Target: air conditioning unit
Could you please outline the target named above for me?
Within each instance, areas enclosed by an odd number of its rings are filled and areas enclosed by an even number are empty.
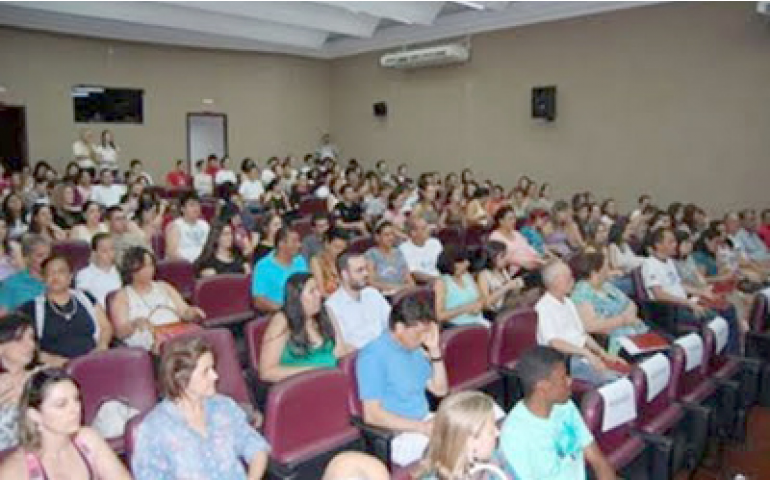
[[[764,1],[759,1],[761,2],[757,2],[757,11],[758,13],[763,15],[770,16],[770,2]]]
[[[463,45],[455,44],[450,44],[392,53],[383,55],[380,59],[380,65],[385,68],[410,69],[443,65],[467,62],[470,57],[470,53],[469,48]]]

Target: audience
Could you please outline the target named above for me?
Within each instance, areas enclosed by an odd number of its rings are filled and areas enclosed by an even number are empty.
[[[431,436],[433,423],[424,389],[441,398],[448,393],[447,376],[439,341],[439,330],[427,302],[415,296],[407,296],[395,305],[390,317],[389,328],[360,351],[356,363],[356,376],[360,397],[362,401],[364,421],[370,425],[399,432],[391,441],[391,461],[398,465],[407,465],[421,458]]]
[[[66,232],[61,228],[55,224],[52,210],[50,205],[46,204],[37,204],[33,206],[30,217],[29,232],[40,235],[51,242],[66,239]]]
[[[40,348],[41,359],[47,364],[62,366],[70,359],[84,355],[95,349],[103,350],[108,348],[112,337],[112,327],[103,309],[90,294],[69,288],[72,283],[72,268],[68,259],[62,256],[52,255],[42,263],[42,272],[45,283],[45,293],[39,295],[19,307],[19,311],[33,319]]]
[[[506,418],[501,430],[500,447],[504,459],[514,472],[516,480],[557,479],[568,479],[583,480],[589,478],[586,468],[587,461],[597,480],[614,480],[616,477],[612,467],[598,447],[575,405],[570,398],[571,392],[571,381],[567,369],[565,356],[556,349],[545,346],[538,346],[525,353],[515,367],[524,392],[524,399],[520,400]]]
[[[246,414],[235,401],[216,392],[217,374],[213,349],[201,338],[172,341],[164,350],[160,365],[159,376],[164,398],[144,419],[137,430],[135,450],[131,460],[132,471],[136,480],[150,480],[183,478],[218,479],[260,479],[266,471],[270,447],[261,435],[249,424]]]
[[[109,233],[97,233],[91,242],[92,255],[89,265],[78,272],[75,277],[75,283],[78,289],[89,294],[94,297],[102,308],[106,309],[106,298],[109,293],[121,288],[122,284],[120,274],[115,262],[115,252],[114,243]]]
[[[50,241],[40,235],[30,234],[23,237],[21,250],[26,268],[10,276],[0,284],[0,314],[14,310],[19,306],[33,299],[45,291],[45,285],[43,281],[42,264],[51,255],[51,246]]]
[[[27,379],[20,402],[19,439],[20,448],[9,455],[0,465],[0,478],[27,479],[31,480],[52,478],[99,478],[121,480],[129,480],[131,476],[107,443],[90,427],[82,426],[80,392],[74,380],[63,370],[51,368],[36,371]]]
[[[259,361],[259,376],[262,381],[273,383],[303,372],[319,368],[333,368],[337,366],[337,360],[346,353],[344,342],[339,340],[333,324],[322,304],[322,298],[316,281],[309,273],[293,273],[287,281],[284,304],[282,310],[274,314],[263,337]]]
[[[395,245],[395,234],[393,225],[387,221],[382,221],[375,229],[375,236],[376,244],[365,253],[370,269],[370,284],[387,296],[392,296],[401,290],[415,285],[403,254]]]
[[[204,277],[222,274],[247,274],[251,272],[251,267],[235,241],[233,229],[229,224],[218,221],[211,228],[202,252],[194,264],[198,277]]]
[[[270,210],[263,218],[261,223],[258,227],[259,233],[259,241],[254,250],[253,255],[253,262],[257,263],[273,251],[275,247],[276,234],[284,225],[281,215]]]
[[[128,346],[140,347],[149,350],[156,349],[163,339],[156,331],[160,327],[177,324],[181,322],[192,322],[201,318],[205,318],[205,314],[200,308],[188,305],[176,289],[168,283],[154,280],[156,269],[155,257],[144,247],[132,247],[125,253],[121,266],[121,274],[124,287],[116,293],[110,306],[110,316],[115,328],[115,334]]]
[[[437,322],[446,323],[453,326],[476,325],[490,326],[490,322],[483,317],[484,301],[474,280],[469,270],[470,265],[465,248],[455,245],[448,245],[440,255],[438,261],[438,269],[441,274],[440,279],[433,284],[435,296],[435,310]]]
[[[574,303],[569,296],[574,284],[572,275],[567,265],[560,261],[556,261],[543,268],[543,281],[547,291],[534,307],[538,314],[537,339],[538,344],[551,347],[569,356],[569,369],[571,376],[595,386],[600,386],[618,378],[619,374],[610,368],[610,364],[619,363],[625,365],[625,361],[607,352],[587,333],[580,315]]]
[[[498,210],[494,217],[493,230],[488,240],[501,242],[506,245],[506,253],[509,268],[512,274],[516,274],[520,270],[531,271],[535,271],[543,265],[544,261],[535,249],[529,244],[524,236],[516,230],[516,217],[513,208],[509,206],[504,206]]]
[[[201,216],[200,198],[195,193],[186,193],[180,200],[181,216],[169,224],[166,230],[166,245],[165,254],[168,259],[183,259],[193,264],[201,254],[210,229],[209,225]]]
[[[355,349],[359,349],[378,337],[387,329],[389,317],[391,313],[391,305],[378,290],[368,285],[369,273],[366,260],[362,255],[348,252],[344,252],[338,256],[336,263],[337,268],[340,273],[341,284],[325,303],[327,311],[346,345]]]
[[[95,235],[99,233],[104,233],[108,231],[107,227],[101,222],[102,208],[99,203],[89,200],[84,203],[82,209],[84,222],[73,226],[70,232],[70,238],[74,240],[81,240],[90,243]]]
[[[299,233],[290,227],[280,227],[275,236],[275,250],[257,262],[254,270],[251,293],[255,308],[261,312],[270,313],[280,310],[283,305],[286,281],[292,274],[300,272],[308,272],[308,266],[303,257],[299,255],[300,245]]]
[[[585,252],[580,254],[570,262],[577,282],[574,287],[571,296],[587,333],[605,335],[609,337],[608,350],[611,354],[619,354],[621,347],[619,339],[626,336],[646,333],[650,330],[639,318],[636,304],[610,282],[610,272],[608,259],[603,252]]]
[[[497,241],[488,241],[484,247],[484,266],[477,276],[479,291],[484,301],[485,316],[492,321],[496,315],[505,309],[514,307],[517,303],[518,295],[524,287],[524,281],[519,277],[513,277],[509,271],[505,244]]]
[[[349,240],[349,236],[348,232],[342,229],[334,227],[326,232],[323,249],[313,257],[310,262],[311,270],[322,296],[326,298],[332,295],[338,288],[340,284],[340,274],[337,268],[337,259],[342,252],[347,248]]]
[[[398,247],[406,261],[410,273],[418,284],[431,284],[441,275],[437,266],[439,256],[443,251],[442,243],[438,239],[431,237],[429,223],[425,218],[418,216],[413,216],[406,222],[409,239],[402,243]]]

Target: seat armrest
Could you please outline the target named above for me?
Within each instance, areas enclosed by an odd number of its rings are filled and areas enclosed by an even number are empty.
[[[673,439],[664,436],[646,432],[639,430],[634,430],[633,434],[641,439],[645,442],[650,461],[650,465],[649,478],[662,479],[671,478],[673,469],[673,457],[674,443]]]
[[[390,465],[391,453],[391,440],[396,436],[396,432],[392,430],[367,424],[363,421],[362,417],[354,416],[351,419],[353,425],[357,427],[361,432],[369,452],[377,457],[387,465]]]

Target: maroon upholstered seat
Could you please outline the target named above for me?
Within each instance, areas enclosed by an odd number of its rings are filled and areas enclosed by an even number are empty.
[[[118,400],[142,412],[149,410],[156,403],[158,396],[155,384],[153,364],[149,352],[138,348],[115,348],[108,350],[96,352],[74,359],[67,365],[67,369],[80,386],[85,425],[92,423],[101,405],[107,400]],[[110,440],[110,444],[122,454],[124,447],[123,436]]]
[[[300,235],[303,239],[306,236],[311,234],[313,230],[311,217],[302,217],[292,222],[292,226]]]
[[[253,318],[252,301],[250,294],[250,276],[245,274],[223,274],[202,278],[196,282],[193,297],[193,303],[198,306],[206,312],[206,319],[202,322],[205,327],[224,326],[242,323]]]
[[[439,230],[436,236],[441,242],[443,246],[452,245],[457,245],[461,246],[465,244],[465,239],[464,230],[460,228],[456,227],[446,227]]]
[[[280,465],[279,470],[297,470],[304,464],[320,456],[329,456],[335,452],[360,440],[359,431],[351,424],[347,398],[350,385],[346,375],[337,369],[318,369],[293,376],[274,385],[268,395],[264,431],[265,437],[272,447],[271,458]]]
[[[327,213],[328,211],[327,200],[322,198],[312,198],[304,199],[300,202],[299,211],[300,215],[305,216],[311,216],[316,213]]]
[[[137,430],[141,423],[149,412],[149,411],[140,414],[130,419],[125,428],[124,438],[125,446],[125,456],[126,464],[130,467],[133,453],[135,449]]]
[[[375,245],[374,239],[370,236],[360,236],[352,238],[349,244],[348,249],[349,252],[359,254],[364,254],[371,248]]]
[[[54,242],[52,245],[52,251],[54,254],[61,255],[68,259],[72,266],[74,273],[85,267],[89,264],[91,252],[91,247],[88,242],[77,240],[60,240]]]
[[[161,260],[157,264],[156,276],[157,280],[165,281],[174,286],[177,290],[186,300],[191,300],[195,286],[195,274],[193,265],[189,262],[185,260]]]
[[[264,335],[269,323],[269,317],[260,317],[255,319],[247,324],[244,331],[246,342],[248,355],[249,365],[253,372],[258,376],[260,354]]]
[[[500,368],[513,369],[521,356],[528,350],[537,345],[537,314],[532,308],[524,308],[511,311],[501,312],[493,325],[490,346],[490,363],[496,367]]]
[[[500,375],[490,366],[489,357],[490,329],[483,326],[461,326],[442,331],[440,340],[447,373],[450,393],[468,390],[484,389],[501,380]]]

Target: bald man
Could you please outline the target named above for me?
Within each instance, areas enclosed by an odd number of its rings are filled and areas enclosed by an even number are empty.
[[[547,264],[542,271],[546,292],[537,303],[535,307],[538,314],[537,343],[554,348],[569,357],[570,375],[574,378],[582,380],[596,386],[600,386],[618,378],[620,374],[608,368],[608,363],[626,363],[622,359],[605,351],[586,331],[576,307],[569,296],[574,284],[572,273],[566,264],[560,261]]]

